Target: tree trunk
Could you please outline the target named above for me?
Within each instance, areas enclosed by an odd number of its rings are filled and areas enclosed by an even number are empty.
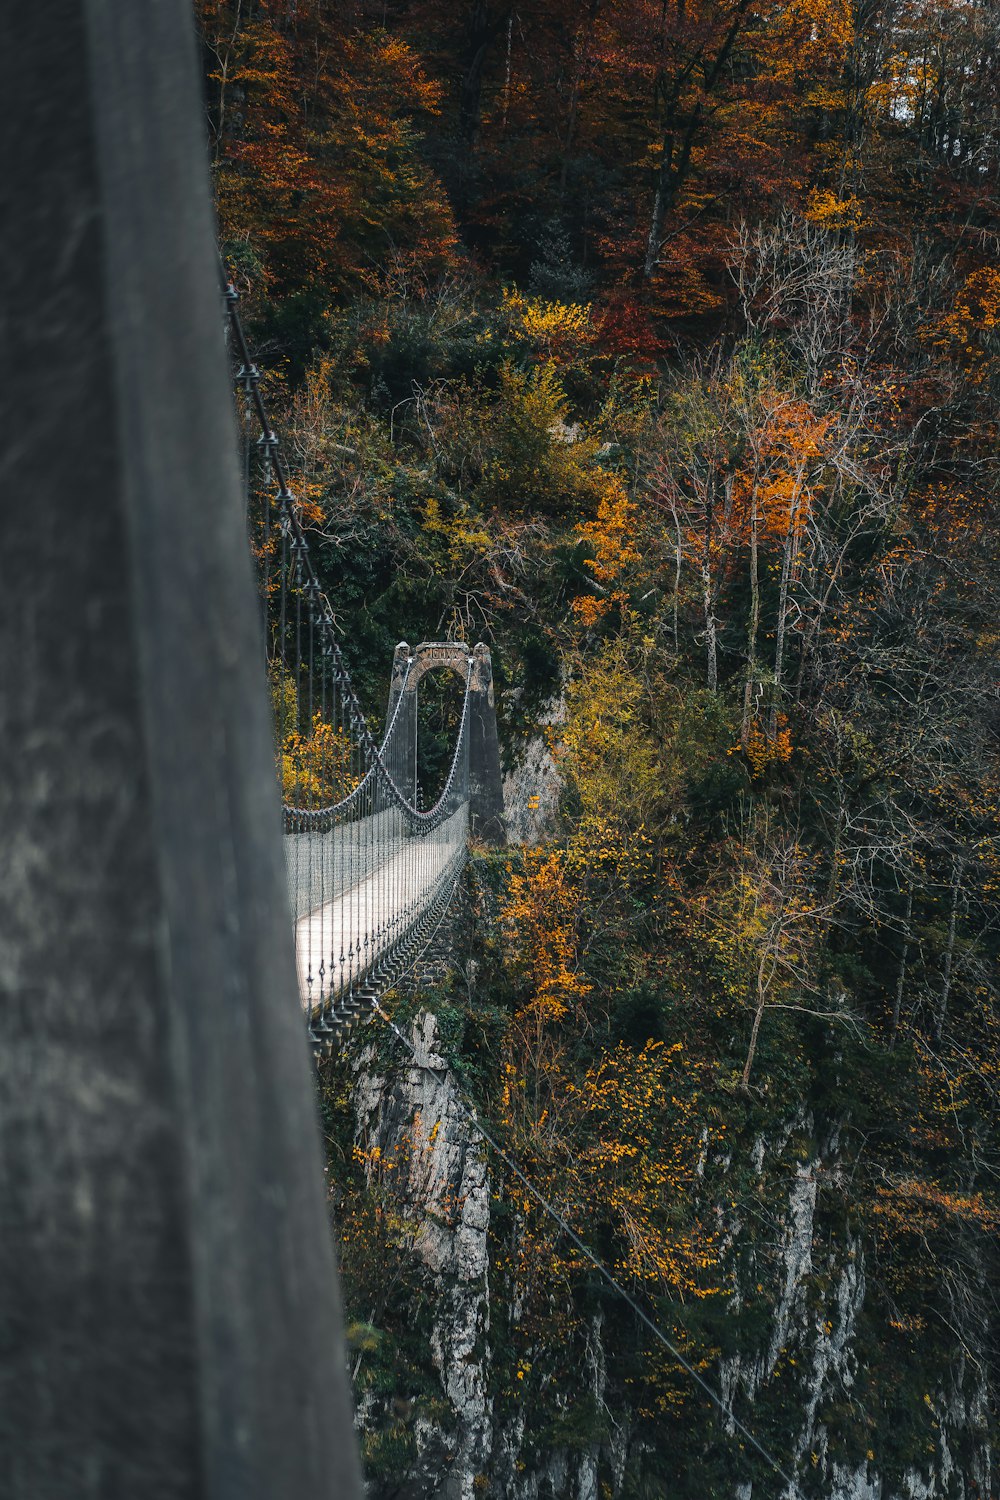
[[[512,11],[512,6],[507,6],[499,16],[491,17],[489,0],[474,0],[469,20],[466,70],[461,83],[459,106],[459,131],[465,146],[474,147],[478,138],[481,119],[483,74],[488,53],[495,36]]]
[[[746,1092],[749,1088],[749,1081],[757,1047],[760,1029],[766,1004],[765,993],[758,987],[758,1001],[751,1033],[747,1056],[741,1077],[741,1088]]]
[[[796,703],[800,702],[806,685],[808,667],[814,664],[814,654],[823,629],[824,622],[830,606],[830,602],[848,554],[848,546],[844,545],[839,551],[802,640],[799,672],[797,676],[795,699]]]
[[[670,504],[675,531],[675,560],[674,583],[673,612],[673,638],[675,655],[679,655],[679,634],[678,625],[679,603],[679,594],[682,570],[683,554],[683,538],[681,526],[676,507],[672,498]]]
[[[706,640],[707,674],[707,685],[711,693],[716,693],[718,683],[717,672],[717,631],[714,608],[711,568],[711,546],[714,512],[713,500],[709,499],[706,514],[705,537],[701,569]]]
[[[559,188],[560,199],[565,196],[571,147],[576,134],[583,83],[590,57],[590,35],[584,36],[581,30],[579,45],[579,51],[573,78],[560,173]],[[589,0],[585,25],[591,32],[601,8],[602,0]]]
[[[559,185],[559,195],[562,199],[565,195],[568,176],[569,156],[573,140],[575,136],[580,93],[582,86],[582,63],[574,80],[570,101],[560,174]]]
[[[953,859],[951,886],[951,901],[943,971],[941,999],[935,1026],[935,1040],[940,1041],[947,1015],[953,972],[953,966],[962,866],[957,853]]]
[[[511,80],[512,42],[513,10],[508,14],[507,29],[503,113],[502,127],[505,134],[508,126]]]
[[[775,642],[774,669],[774,679],[768,725],[768,731],[771,739],[775,739],[777,732],[778,708],[782,685],[782,679],[791,552],[793,544],[791,530],[786,541],[782,563]]]
[[[757,646],[760,612],[760,596],[758,542],[758,525],[756,492],[754,488],[751,513],[750,566],[751,605],[748,626],[747,672],[742,729],[742,741],[745,748],[749,737],[752,702],[757,673]]]
[[[769,734],[772,739],[776,738],[779,703],[782,690],[782,681],[791,575],[797,546],[797,522],[799,507],[799,493],[798,489],[790,510],[788,531],[783,552],[775,643],[773,696],[769,718]]]
[[[826,893],[826,904],[832,911],[838,892],[840,880],[840,863],[843,834],[845,809],[842,793],[838,803],[837,818],[831,855],[831,870]]]
[[[709,691],[714,694],[717,690],[718,685],[717,668],[717,627],[713,609],[710,584],[707,573],[704,575],[705,593],[706,639],[707,671],[706,680]]]
[[[693,144],[701,124],[704,112],[704,95],[711,95],[724,71],[752,0],[737,0],[732,10],[729,25],[715,58],[707,67],[702,60],[702,96],[688,115],[675,156],[678,109],[684,90],[694,73],[697,55],[693,54],[659,96],[666,100],[660,159],[644,267],[644,279],[650,282],[658,265],[665,223],[689,171]],[[685,17],[683,5],[678,5],[678,20],[683,24]]]
[[[903,943],[897,979],[893,1010],[890,1050],[895,1047],[901,1014],[901,1007],[905,984],[910,943],[910,938],[913,903],[913,885],[912,880],[908,886],[904,925]]]
[[[666,221],[675,204],[678,193],[688,173],[692,148],[704,107],[699,101],[692,113],[684,132],[679,152],[675,160],[675,135],[672,121],[665,127],[661,143],[660,158],[644,266],[644,279],[650,282],[658,265]]]
[[[651,280],[658,263],[663,234],[663,226],[677,188],[672,182],[672,167],[673,139],[671,134],[666,133],[661,144],[661,155],[644,264],[644,278],[647,282]]]

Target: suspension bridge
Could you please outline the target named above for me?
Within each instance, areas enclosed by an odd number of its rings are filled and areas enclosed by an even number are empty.
[[[356,695],[340,644],[332,611],[321,585],[279,436],[274,430],[240,317],[238,289],[223,270],[223,294],[241,434],[244,499],[250,544],[257,566],[282,794],[284,846],[300,997],[314,1049],[326,1052],[415,961],[432,937],[454,896],[472,837],[488,844],[503,840],[501,780],[490,650],[449,641],[396,646],[383,733],[376,738]],[[446,774],[431,800],[422,786],[417,752],[419,684],[434,670],[457,675],[463,688]]]

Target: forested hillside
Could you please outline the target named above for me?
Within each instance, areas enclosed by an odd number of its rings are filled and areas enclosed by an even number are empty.
[[[810,1498],[981,1500],[996,1493],[1000,1126],[1000,544],[997,451],[1000,378],[1000,9],[984,0],[197,0],[222,244],[293,463],[314,554],[371,709],[381,711],[394,643],[451,636],[493,648],[513,842],[476,858],[468,894],[475,954],[435,987],[398,998],[395,1017],[448,1072],[447,1099],[420,1091],[387,1032],[373,1024],[320,1079],[365,1453],[372,1495],[743,1500],[790,1492],[481,1141],[457,1106],[457,1083],[526,1174]],[[286,746],[286,773],[299,775],[310,746]]]

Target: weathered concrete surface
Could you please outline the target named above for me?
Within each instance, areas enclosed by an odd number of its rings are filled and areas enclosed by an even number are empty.
[[[0,1493],[8,1500],[321,1498],[358,1492],[333,1261],[323,1198],[312,1088],[296,986],[262,657],[242,521],[190,10],[186,0],[57,0],[7,8],[1,66],[0,313],[6,375],[0,385],[0,556],[0,766]]]

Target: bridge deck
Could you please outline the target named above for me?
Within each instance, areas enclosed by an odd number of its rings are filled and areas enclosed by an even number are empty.
[[[462,807],[427,836],[406,838],[401,845],[390,814],[380,814],[328,835],[288,835],[285,840],[291,898],[296,917],[296,959],[301,1000],[306,1007],[342,993],[351,983],[363,978],[419,918],[435,895],[451,861],[466,839],[467,807]],[[331,890],[331,900],[316,899]]]

